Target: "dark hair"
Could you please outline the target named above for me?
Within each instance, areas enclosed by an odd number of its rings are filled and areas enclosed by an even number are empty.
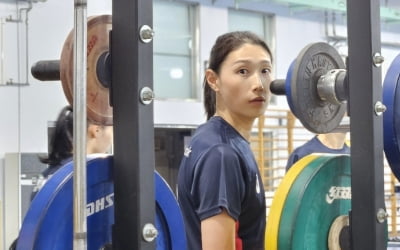
[[[272,61],[272,54],[267,44],[259,37],[255,34],[251,32],[247,31],[236,31],[224,34],[218,37],[211,51],[209,60],[209,64],[208,68],[219,74],[220,69],[221,65],[227,57],[229,53],[237,49],[243,45],[248,43],[261,46],[270,54]],[[207,120],[211,118],[215,114],[216,110],[216,97],[215,93],[208,84],[205,77],[203,82],[204,86],[204,106],[207,116]]]
[[[73,141],[73,111],[71,106],[65,106],[61,111],[58,116],[55,127],[54,131],[51,136],[50,143],[49,152],[48,157],[40,157],[40,162],[51,165],[49,167],[60,165],[62,161],[68,158],[72,157]]]

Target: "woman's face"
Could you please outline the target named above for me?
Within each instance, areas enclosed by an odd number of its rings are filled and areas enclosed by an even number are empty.
[[[111,148],[113,141],[113,127],[111,126],[103,126],[102,129],[102,144],[104,152],[108,152]]]
[[[94,139],[95,139],[92,144],[91,151],[91,153],[106,153],[110,151],[113,141],[113,127],[111,126],[105,126],[93,125],[96,127]]]
[[[217,101],[217,114],[224,114],[234,118],[253,120],[264,113],[270,98],[270,92],[269,88],[271,81],[271,76],[272,66],[270,54],[261,46],[252,44],[245,44],[235,50],[230,52],[221,66],[219,75],[215,75],[214,83],[209,84],[216,91]]]

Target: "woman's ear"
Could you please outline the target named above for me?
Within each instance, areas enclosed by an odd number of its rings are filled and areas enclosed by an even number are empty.
[[[217,92],[219,90],[218,87],[218,76],[213,70],[209,69],[207,69],[205,73],[205,77],[210,88]]]

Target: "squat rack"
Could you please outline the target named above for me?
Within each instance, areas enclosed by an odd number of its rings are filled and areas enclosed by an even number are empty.
[[[109,52],[110,59],[102,62],[111,67],[110,103],[113,107],[114,147],[113,168],[114,190],[114,224],[112,230],[112,249],[156,249],[155,240],[157,233],[155,226],[155,211],[154,175],[155,165],[153,107],[151,103],[153,99],[153,77],[152,16],[152,0],[119,0],[112,3],[112,21],[113,27],[110,33]],[[80,147],[85,144],[86,127],[85,123],[74,122],[74,129],[78,135],[74,137],[74,193],[74,249],[87,249],[87,228],[85,215],[86,199],[85,183],[86,177],[86,154],[85,149]],[[78,108],[74,114],[74,121],[86,121],[86,75],[87,13],[87,0],[74,0],[74,35],[76,46],[74,46],[74,97],[74,107]]]
[[[111,63],[112,83],[111,95],[113,107],[114,131],[114,189],[115,223],[113,229],[113,249],[156,249],[155,241],[148,242],[143,239],[143,233],[152,233],[143,231],[146,225],[150,224],[155,225],[154,171],[155,167],[154,138],[153,104],[145,105],[140,100],[141,91],[146,87],[153,89],[153,49],[152,42],[144,43],[139,38],[139,31],[145,25],[152,27],[153,18],[152,1],[148,0],[115,0],[112,4],[112,22],[113,26],[111,34],[110,49],[112,57]]]
[[[111,94],[114,122],[114,142],[115,224],[113,228],[113,249],[155,249],[155,241],[148,242],[143,239],[145,224],[154,224],[155,214],[154,189],[153,178],[155,166],[154,157],[154,139],[153,106],[144,104],[139,99],[144,86],[153,89],[153,74],[152,43],[144,43],[139,38],[139,31],[144,24],[152,28],[152,0],[119,0],[112,3],[112,20],[113,26],[110,39],[112,85]],[[380,8],[379,0],[348,0],[347,4],[349,57],[348,62],[349,90],[349,110],[351,121],[351,140],[352,144],[351,155],[352,181],[352,211],[350,215],[352,249],[384,249],[386,245],[385,223],[386,217],[384,200],[383,167],[383,117],[376,114],[376,105],[382,100],[381,69],[373,63],[375,56],[380,54]]]
[[[380,34],[380,7],[379,0],[347,0],[348,63],[350,119],[351,143],[351,168],[352,210],[350,216],[350,225],[352,245],[352,249],[369,249],[373,250],[380,249],[386,249],[387,236],[385,232],[386,212],[384,201],[383,134],[383,118],[379,111],[382,95],[381,72],[379,61],[381,47]]]

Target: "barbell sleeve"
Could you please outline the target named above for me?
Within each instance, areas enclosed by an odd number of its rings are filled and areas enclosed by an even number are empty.
[[[44,81],[53,81],[60,80],[60,60],[42,60],[44,61],[39,61],[34,64],[31,68],[31,73],[33,77],[39,80]]]
[[[285,85],[286,80],[284,79],[275,79],[277,80],[273,80],[270,85],[270,89],[271,93],[275,94],[276,95],[284,95],[286,94]]]
[[[347,71],[341,71],[337,77],[335,83],[335,92],[338,99],[339,100],[343,102],[343,101],[347,101],[349,99],[349,95],[348,76]]]

